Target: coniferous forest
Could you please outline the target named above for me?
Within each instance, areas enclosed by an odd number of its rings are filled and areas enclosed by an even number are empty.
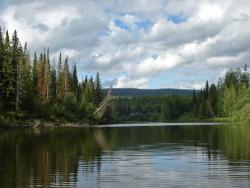
[[[250,121],[250,87],[249,89],[250,79],[249,72],[246,64],[244,67],[233,70],[234,69],[228,71],[223,78],[220,78],[217,84],[211,84],[207,81],[204,88],[203,87],[200,91],[194,90],[192,96],[180,95],[155,96],[133,97],[121,97],[115,98],[109,106],[108,111],[110,120],[116,123],[121,122],[136,122],[140,121],[147,122],[159,122],[190,121],[227,121],[241,122]]]
[[[23,47],[21,44],[16,31],[10,37],[8,30],[4,32],[0,27],[0,112],[1,124],[16,123],[16,120],[41,119],[51,121],[67,122],[82,121],[87,122],[104,97],[103,96],[101,86],[101,82],[98,72],[95,78],[86,76],[84,80],[80,82],[77,76],[77,68],[75,63],[70,67],[69,58],[58,53],[57,63],[51,63],[49,48],[44,49],[44,50],[41,54],[34,53],[32,60],[27,48],[27,42]]]
[[[93,114],[104,99],[99,73],[96,74],[95,78],[86,76],[84,80],[79,81],[77,75],[77,68],[75,63],[71,66],[70,59],[58,53],[57,62],[51,63],[49,48],[44,48],[43,52],[39,54],[35,53],[32,57],[28,52],[27,43],[22,47],[16,31],[10,36],[7,29],[5,32],[0,29],[0,110],[1,114],[0,119],[1,124],[17,124],[24,120],[33,120],[38,119],[55,122],[73,122],[106,123],[135,122],[148,121],[152,122],[157,121],[165,122],[174,121],[201,121],[205,120],[240,121],[249,121],[250,105],[250,78],[247,65],[241,68],[228,71],[223,78],[220,78],[217,84],[211,84],[207,81],[204,88],[199,91],[194,90],[191,96],[176,94],[161,96],[127,97],[114,97],[108,104],[104,112],[101,117],[93,117]]]

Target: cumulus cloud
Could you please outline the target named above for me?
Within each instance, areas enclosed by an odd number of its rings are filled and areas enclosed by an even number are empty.
[[[191,89],[189,88],[193,89],[200,90],[202,87],[203,89],[205,84],[201,82],[197,81],[199,82],[179,82],[178,84],[176,83],[168,84],[168,87],[171,88],[186,89]]]
[[[110,0],[105,1],[79,0],[72,1],[62,0],[48,1],[3,0],[0,4],[0,24],[12,31],[17,29],[22,42],[27,42],[33,51],[43,50],[43,46],[50,46],[51,53],[55,58],[60,51],[64,54],[77,61],[82,70],[79,74],[84,74],[83,70],[92,72],[99,71],[105,80],[113,80],[114,87],[161,87],[158,83],[162,74],[171,75],[173,70],[178,74],[185,69],[190,71],[191,80],[186,82],[175,80],[164,87],[193,88],[199,88],[201,80],[215,80],[214,78],[219,77],[222,71],[249,63],[250,43],[250,2],[246,0],[226,0],[222,1],[208,0],[203,1],[193,0],[140,0],[136,1]],[[198,77],[198,72],[207,73]],[[182,80],[185,80],[186,74],[182,74]]]
[[[107,81],[104,83],[105,85],[111,87],[109,86],[116,88],[144,88],[148,87],[148,82],[150,81],[146,78],[142,77],[143,78],[139,78],[131,79],[130,77],[126,76],[122,76],[118,78],[110,81]]]
[[[163,70],[166,70],[171,69],[179,65],[180,65],[181,61],[180,57],[176,55],[167,54],[164,56],[160,56],[154,59],[155,58],[150,57],[144,60],[137,65],[135,67],[135,71],[140,75],[148,75],[157,73]]]

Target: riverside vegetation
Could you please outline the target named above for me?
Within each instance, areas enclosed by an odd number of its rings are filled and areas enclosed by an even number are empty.
[[[218,84],[209,84],[207,80],[204,88],[199,91],[194,90],[192,95],[175,95],[135,97],[114,97],[107,106],[104,114],[100,117],[92,117],[93,112],[97,109],[104,97],[99,74],[97,73],[95,79],[86,77],[80,82],[77,76],[77,68],[75,62],[71,69],[69,66],[69,57],[63,57],[60,52],[56,63],[51,63],[50,59],[49,48],[45,49],[40,55],[34,54],[32,61],[28,52],[27,43],[23,46],[21,45],[16,31],[13,34],[11,40],[7,29],[4,33],[0,27],[0,125],[16,125],[21,123],[37,119],[43,120],[49,122],[71,122],[92,123],[113,123],[143,121],[202,121],[206,120],[213,121],[238,121],[250,122],[250,90],[249,86],[250,82],[248,69],[247,66],[233,70],[228,71],[223,78],[220,78]]]

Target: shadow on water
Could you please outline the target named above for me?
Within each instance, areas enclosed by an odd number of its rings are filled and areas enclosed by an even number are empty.
[[[217,178],[213,175],[225,171],[223,178],[229,179],[241,178],[247,181],[250,176],[249,170],[250,152],[250,126],[233,125],[209,126],[182,126],[160,127],[128,127],[112,128],[108,127],[104,128],[84,128],[24,129],[0,131],[0,187],[14,187],[18,186],[22,187],[31,186],[66,186],[66,187],[87,185],[91,187],[99,186],[103,184],[103,187],[113,187],[106,185],[116,182],[115,186],[125,187],[126,177],[133,177],[130,181],[132,187],[139,186],[146,186],[142,182],[148,182],[147,186],[157,185],[149,176],[146,180],[139,179],[141,175],[138,171],[130,172],[134,169],[152,170],[156,172],[168,173],[173,172],[171,165],[175,164],[174,173],[176,180],[184,175],[177,174],[184,170],[190,172],[191,180],[197,178],[197,175],[191,175],[196,173],[197,169],[189,169],[191,164],[202,173],[201,178]],[[160,173],[158,175],[158,183],[164,183]],[[202,179],[197,184],[206,186],[205,181]],[[174,163],[184,162],[178,171],[178,165]],[[177,183],[171,185],[178,185],[178,180]],[[242,175],[242,168],[244,172]]]

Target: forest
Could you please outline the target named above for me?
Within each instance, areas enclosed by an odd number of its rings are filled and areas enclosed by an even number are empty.
[[[84,122],[97,124],[102,123],[147,122],[200,121],[245,121],[250,122],[250,90],[249,86],[250,82],[250,78],[247,65],[241,68],[229,70],[222,79],[221,77],[217,84],[206,82],[204,87],[200,91],[194,90],[191,95],[183,94],[169,94],[162,96],[138,96],[134,97],[114,96],[105,109],[104,114],[100,117],[93,117],[93,113],[103,101],[105,93],[102,86],[99,74],[97,71],[95,78],[86,76],[84,80],[79,81],[77,75],[77,68],[76,63],[70,63],[69,57],[58,54],[57,62],[51,63],[49,48],[44,48],[43,52],[39,54],[36,53],[31,57],[27,48],[27,43],[22,46],[15,30],[10,38],[8,30],[4,31],[0,28],[0,125],[11,124],[19,125],[22,121],[39,119],[51,122]]]
[[[4,32],[0,27],[0,115],[0,120],[1,124],[18,124],[23,120],[42,119],[47,121],[60,122],[72,122],[79,121],[86,122],[90,119],[91,115],[102,101],[103,95],[99,73],[97,73],[95,78],[86,76],[84,80],[79,81],[77,75],[77,68],[75,63],[72,64],[67,56],[65,57],[60,53],[57,59],[58,59],[57,63],[51,63],[49,48],[45,48],[41,54],[34,53],[32,60],[27,48],[27,42],[23,47],[21,44],[16,30],[10,38],[8,30]]]
[[[126,97],[115,97],[108,107],[106,116],[108,116],[109,120],[114,123],[129,122],[164,122],[187,121],[215,121],[238,122],[250,122],[250,90],[249,86],[250,82],[248,68],[246,64],[245,66],[234,70],[232,69],[227,72],[223,78],[220,78],[217,84],[211,84],[207,81],[204,87],[199,91],[193,90],[192,96],[182,95],[177,95],[175,94],[163,96]]]

